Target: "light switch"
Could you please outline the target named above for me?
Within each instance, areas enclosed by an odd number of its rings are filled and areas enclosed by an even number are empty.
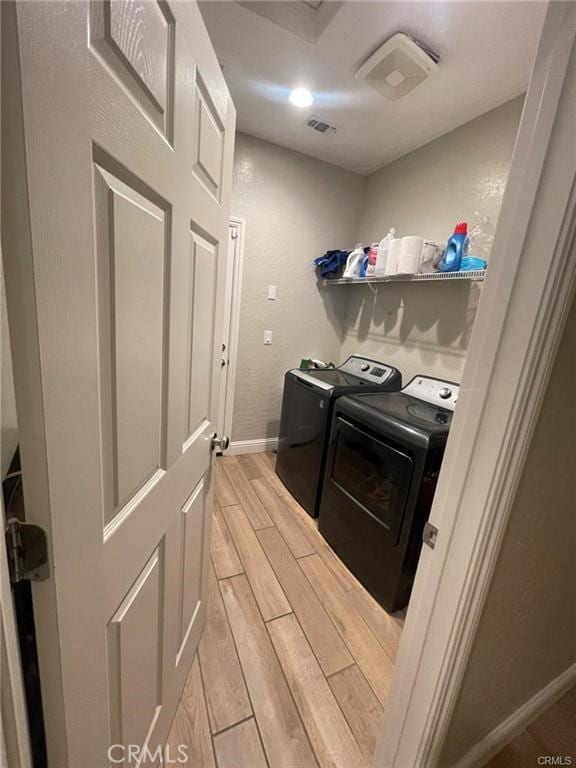
[[[268,299],[271,300],[276,300],[277,292],[277,286],[273,285],[269,285],[268,288]]]
[[[267,345],[271,345],[272,343],[272,331],[270,330],[265,330],[264,333],[264,344]]]

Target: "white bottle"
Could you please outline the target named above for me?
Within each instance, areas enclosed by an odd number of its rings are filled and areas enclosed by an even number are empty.
[[[394,237],[395,233],[395,229],[391,228],[388,234],[381,240],[377,250],[377,256],[374,274],[377,277],[383,277],[386,273],[386,266],[390,244]]]
[[[358,278],[364,257],[364,251],[361,244],[357,244],[354,250],[348,256],[345,269],[343,275],[344,278]]]

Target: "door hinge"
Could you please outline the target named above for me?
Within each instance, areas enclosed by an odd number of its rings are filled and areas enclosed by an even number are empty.
[[[428,521],[424,527],[422,538],[424,543],[428,545],[431,549],[435,548],[436,541],[438,533],[438,528]]]
[[[230,238],[234,240],[238,238],[238,232],[236,228],[237,227],[230,227]]]
[[[15,518],[11,518],[7,521],[5,530],[10,576],[11,582],[15,584],[24,580],[37,581],[43,581],[49,578],[47,539],[46,534],[42,527],[34,524],[23,522]]]

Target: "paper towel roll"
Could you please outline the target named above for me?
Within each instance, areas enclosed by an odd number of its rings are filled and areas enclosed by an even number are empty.
[[[419,270],[422,273],[431,273],[434,271],[434,267],[437,262],[439,254],[441,250],[441,246],[435,242],[430,240],[424,240],[423,243],[421,258]]]
[[[401,246],[397,271],[398,274],[415,274],[419,271],[423,242],[423,238],[415,236],[408,236],[401,239]]]
[[[397,273],[399,259],[401,247],[402,238],[394,238],[390,242],[386,264],[385,273],[386,276],[390,276]]]

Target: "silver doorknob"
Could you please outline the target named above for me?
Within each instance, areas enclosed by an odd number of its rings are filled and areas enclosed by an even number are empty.
[[[217,433],[214,433],[211,437],[211,442],[210,444],[211,450],[216,450],[225,451],[229,446],[230,441],[228,435],[223,435],[222,437],[218,437]]]

